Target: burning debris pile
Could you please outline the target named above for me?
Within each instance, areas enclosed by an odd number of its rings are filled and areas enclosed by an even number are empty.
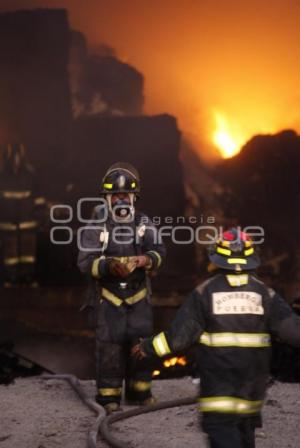
[[[213,217],[217,226],[229,226],[234,225],[262,227],[265,233],[265,239],[261,255],[262,261],[262,269],[260,273],[266,282],[284,295],[290,302],[300,296],[300,238],[298,230],[300,222],[298,173],[300,169],[300,136],[293,131],[285,131],[275,135],[260,135],[255,137],[246,144],[237,156],[223,161],[216,166],[211,168],[204,166],[191,155],[187,154],[185,158],[186,169],[190,172],[187,188],[190,193],[191,214]],[[204,248],[199,247],[199,260],[204,266]]]
[[[239,155],[223,162],[216,171],[217,178],[225,192],[220,198],[224,214],[228,218],[245,226],[250,225],[263,227],[266,237],[262,254],[263,264],[262,273],[272,285],[290,299],[298,298],[300,291],[300,238],[298,230],[300,222],[300,213],[299,206],[300,193],[298,179],[298,175],[300,168],[300,136],[292,131],[285,131],[275,135],[257,136],[247,143]]]

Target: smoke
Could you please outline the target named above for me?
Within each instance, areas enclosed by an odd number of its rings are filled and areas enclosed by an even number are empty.
[[[300,73],[300,48],[298,44],[300,37],[300,3],[296,0],[275,0],[243,2],[239,0],[198,1],[192,0],[131,0],[127,2],[120,0],[90,0],[84,4],[81,0],[12,0],[1,2],[0,9],[11,9],[35,7],[65,7],[69,9],[71,26],[85,33],[90,50],[97,49],[102,41],[110,47],[115,48],[120,58],[137,68],[145,76],[146,112],[150,114],[168,112],[178,117],[180,127],[193,135],[198,146],[209,153],[216,124],[213,116],[216,112],[224,116],[234,139],[243,143],[257,133],[273,133],[290,126],[300,131],[299,85]]]

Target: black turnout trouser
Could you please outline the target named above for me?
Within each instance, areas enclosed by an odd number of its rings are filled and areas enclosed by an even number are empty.
[[[102,405],[112,402],[116,402],[120,403],[121,399],[123,379],[125,382],[125,393],[127,400],[140,402],[151,397],[151,368],[148,360],[137,360],[130,356],[130,348],[142,338],[151,336],[153,332],[153,322],[151,305],[144,299],[133,305],[122,305],[118,307],[102,298],[97,314],[96,337],[96,349],[97,401]]]
[[[10,231],[0,231],[0,239],[2,243],[3,271],[4,281],[13,285],[17,285],[21,283],[28,284],[32,283],[35,279],[36,257],[36,242],[37,238],[35,230],[14,230]]]
[[[203,415],[202,422],[202,427],[204,432],[207,433],[210,445],[210,448],[255,448],[255,428],[261,426],[260,421],[260,417],[256,416],[256,417],[239,416],[227,414],[208,413]]]

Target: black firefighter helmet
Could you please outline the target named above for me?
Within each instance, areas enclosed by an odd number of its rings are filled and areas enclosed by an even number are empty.
[[[125,162],[119,162],[112,165],[107,171],[103,178],[101,188],[101,194],[106,195],[106,194],[125,193],[132,193],[139,197],[140,189],[140,180],[138,171],[130,164]]]
[[[212,264],[223,269],[235,271],[254,270],[260,265],[260,260],[255,250],[253,242],[249,235],[241,230],[240,228],[232,228],[221,233],[213,248],[210,250],[208,256]]]

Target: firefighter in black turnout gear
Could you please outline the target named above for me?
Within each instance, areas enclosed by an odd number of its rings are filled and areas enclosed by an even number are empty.
[[[290,344],[300,347],[300,319],[275,291],[269,288],[254,275],[253,271],[259,264],[259,259],[255,252],[254,246],[248,235],[235,228],[223,233],[208,256],[216,269],[214,276],[197,287],[191,294],[178,312],[169,330],[147,339],[134,347],[132,351],[135,357],[142,359],[147,355],[156,355],[162,357],[174,352],[183,350],[193,344],[197,344],[199,352],[199,368],[201,381],[199,403],[199,408],[202,413],[202,428],[208,435],[211,448],[255,448],[255,427],[262,425],[260,415],[266,390],[269,373],[271,350],[271,336],[276,336]]]
[[[142,337],[149,337],[153,332],[153,319],[150,301],[150,275],[160,267],[165,257],[165,249],[163,243],[157,240],[156,229],[147,216],[135,211],[135,202],[140,192],[140,178],[135,168],[126,163],[117,163],[109,168],[102,181],[101,193],[105,200],[103,205],[95,207],[91,221],[81,234],[81,246],[78,258],[78,265],[81,271],[87,274],[92,282],[96,282],[96,300],[94,306],[96,341],[97,387],[96,402],[105,406],[108,412],[118,410],[121,401],[122,383],[125,378],[125,395],[128,402],[147,404],[154,400],[151,394],[151,371],[147,362],[134,360],[130,355],[130,349]]]
[[[34,169],[27,159],[25,146],[22,144],[9,144],[1,148],[0,189],[0,237],[1,243],[3,280],[4,286],[9,287],[24,284],[35,286],[36,246],[38,222],[36,218],[37,207],[45,205],[45,199],[38,195]]]

